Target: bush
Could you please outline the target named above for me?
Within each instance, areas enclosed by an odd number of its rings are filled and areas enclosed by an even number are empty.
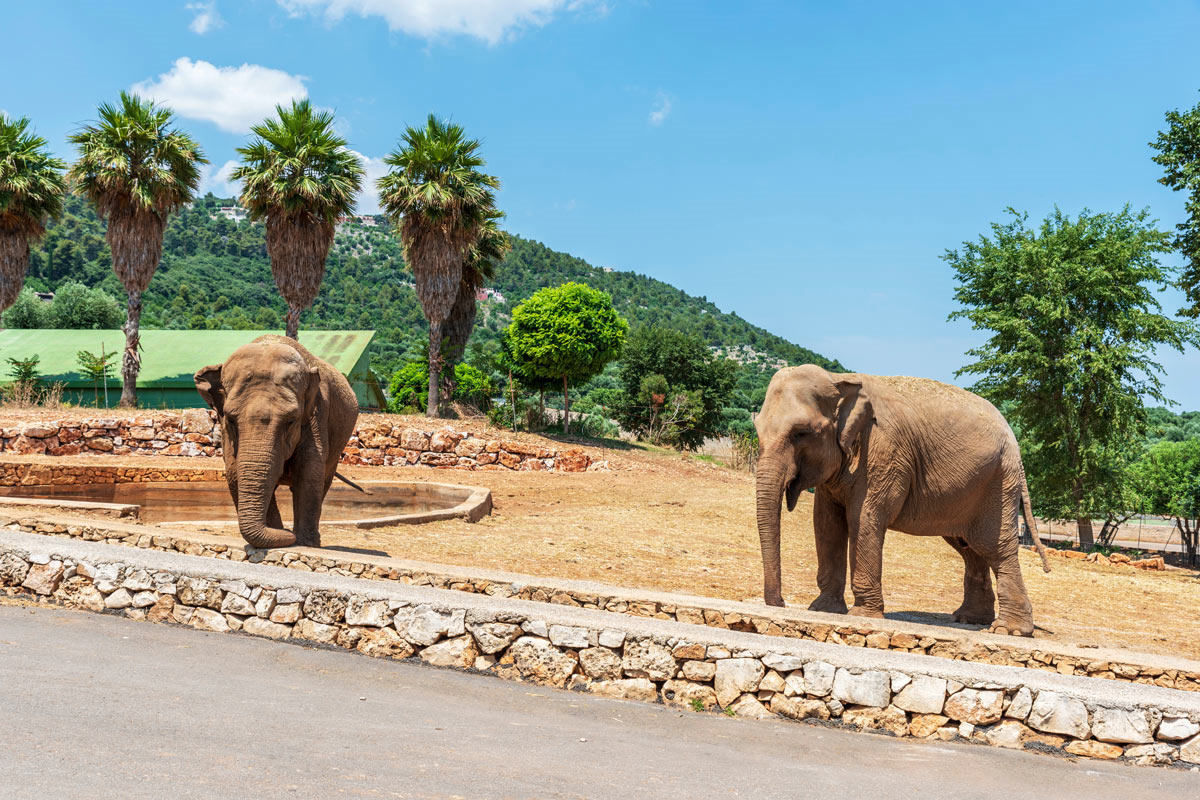
[[[102,289],[90,289],[79,282],[68,282],[59,287],[50,303],[40,300],[31,289],[22,290],[16,302],[3,314],[3,323],[5,327],[17,329],[37,329],[44,328],[67,329],[112,329],[121,327],[126,314],[118,301]]]
[[[394,413],[419,413],[424,409],[428,391],[428,365],[420,361],[411,361],[395,372],[389,382],[387,410]],[[490,379],[481,371],[469,365],[460,363],[454,367],[455,384],[454,399],[467,403],[485,411],[490,407],[495,388]]]
[[[616,438],[619,433],[619,428],[616,423],[599,414],[593,413],[584,417],[580,423],[580,431],[583,436],[594,438]]]
[[[48,327],[47,323],[49,318],[49,304],[41,300],[29,289],[23,289],[14,303],[3,314],[1,319],[5,328],[20,329],[34,329]]]

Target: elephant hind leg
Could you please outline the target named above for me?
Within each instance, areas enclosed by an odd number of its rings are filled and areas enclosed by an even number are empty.
[[[997,601],[997,615],[990,628],[992,632],[1032,637],[1034,629],[1032,607],[1021,574],[1018,554],[1017,517],[1020,499],[1019,487],[1007,487],[997,493],[997,507],[984,514],[972,527],[967,536],[967,544],[982,557],[994,572]]]
[[[988,625],[995,619],[995,595],[993,591],[990,571],[988,562],[972,550],[963,539],[956,537],[944,537],[946,542],[956,550],[964,560],[963,600],[961,605],[953,614],[954,621],[962,623]]]

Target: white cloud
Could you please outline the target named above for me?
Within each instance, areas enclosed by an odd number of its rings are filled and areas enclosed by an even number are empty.
[[[543,26],[561,11],[579,12],[590,9],[601,15],[607,12],[607,5],[597,0],[277,0],[290,14],[321,13],[331,22],[337,22],[349,13],[365,17],[377,16],[384,18],[390,30],[430,39],[440,35],[469,35],[493,44],[522,28]]]
[[[222,26],[224,22],[216,7],[215,0],[209,0],[209,2],[190,2],[184,6],[188,10],[196,13],[189,27],[195,34],[202,35]]]
[[[214,164],[205,167],[201,179],[199,191],[201,195],[210,192],[219,197],[238,197],[242,191],[240,182],[230,180],[233,170],[239,166],[239,162],[229,160],[219,166]]]
[[[273,113],[276,105],[307,97],[306,78],[259,65],[245,64],[238,67],[218,67],[208,62],[181,57],[175,61],[171,69],[154,80],[134,84],[133,90],[168,106],[183,117],[208,121],[229,132],[241,134]]]
[[[649,115],[649,123],[654,126],[659,126],[666,120],[672,109],[672,101],[665,93],[659,92],[654,106]]]
[[[378,194],[375,184],[377,180],[388,172],[388,168],[382,157],[372,158],[356,151],[351,150],[363,163],[365,174],[363,181],[363,186],[356,203],[356,211],[360,214],[377,214],[382,213]]]

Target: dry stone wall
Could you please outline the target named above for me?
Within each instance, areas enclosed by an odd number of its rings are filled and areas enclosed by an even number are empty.
[[[389,586],[330,575],[303,575],[280,568],[118,548],[87,542],[57,540],[0,530],[0,590],[96,612],[118,613],[133,619],[343,648],[377,658],[417,659],[431,665],[482,672],[509,679],[700,711],[720,709],[733,716],[818,721],[905,737],[971,741],[995,746],[1187,768],[1200,763],[1200,697],[1157,687],[1135,687],[1026,670],[784,640],[581,609],[404,586]]]
[[[384,422],[363,422],[359,426],[345,448],[342,461],[347,464],[386,466],[417,466],[464,469],[580,472],[607,468],[607,461],[593,461],[587,452],[574,448],[560,450],[513,439],[493,438],[447,427],[427,430]],[[204,409],[190,409],[174,414],[126,418],[94,418],[30,422],[0,428],[0,453],[70,456],[94,454],[211,457],[220,455],[220,431],[211,412]]]
[[[893,651],[957,661],[1024,668],[1071,676],[1082,676],[1200,693],[1200,669],[1196,663],[1144,654],[1098,652],[1016,637],[970,636],[967,631],[897,621],[841,618],[794,609],[776,611],[741,603],[652,592],[477,569],[426,564],[383,557],[350,555],[329,550],[302,548],[261,550],[237,541],[204,534],[104,521],[13,512],[12,526],[31,533],[233,561],[276,565],[303,572],[322,573],[580,608],[602,610],[634,617],[676,621],[705,627],[838,645],[849,648]]]

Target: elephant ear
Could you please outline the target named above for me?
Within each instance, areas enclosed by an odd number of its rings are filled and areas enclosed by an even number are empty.
[[[212,408],[219,416],[223,414],[223,406],[225,398],[225,389],[222,382],[221,375],[222,365],[217,364],[204,367],[195,373],[194,380],[197,390],[208,406]]]
[[[836,385],[840,396],[837,405],[838,433],[839,446],[847,456],[852,455],[867,425],[873,421],[874,411],[870,399],[862,389],[861,381],[839,380]]]

